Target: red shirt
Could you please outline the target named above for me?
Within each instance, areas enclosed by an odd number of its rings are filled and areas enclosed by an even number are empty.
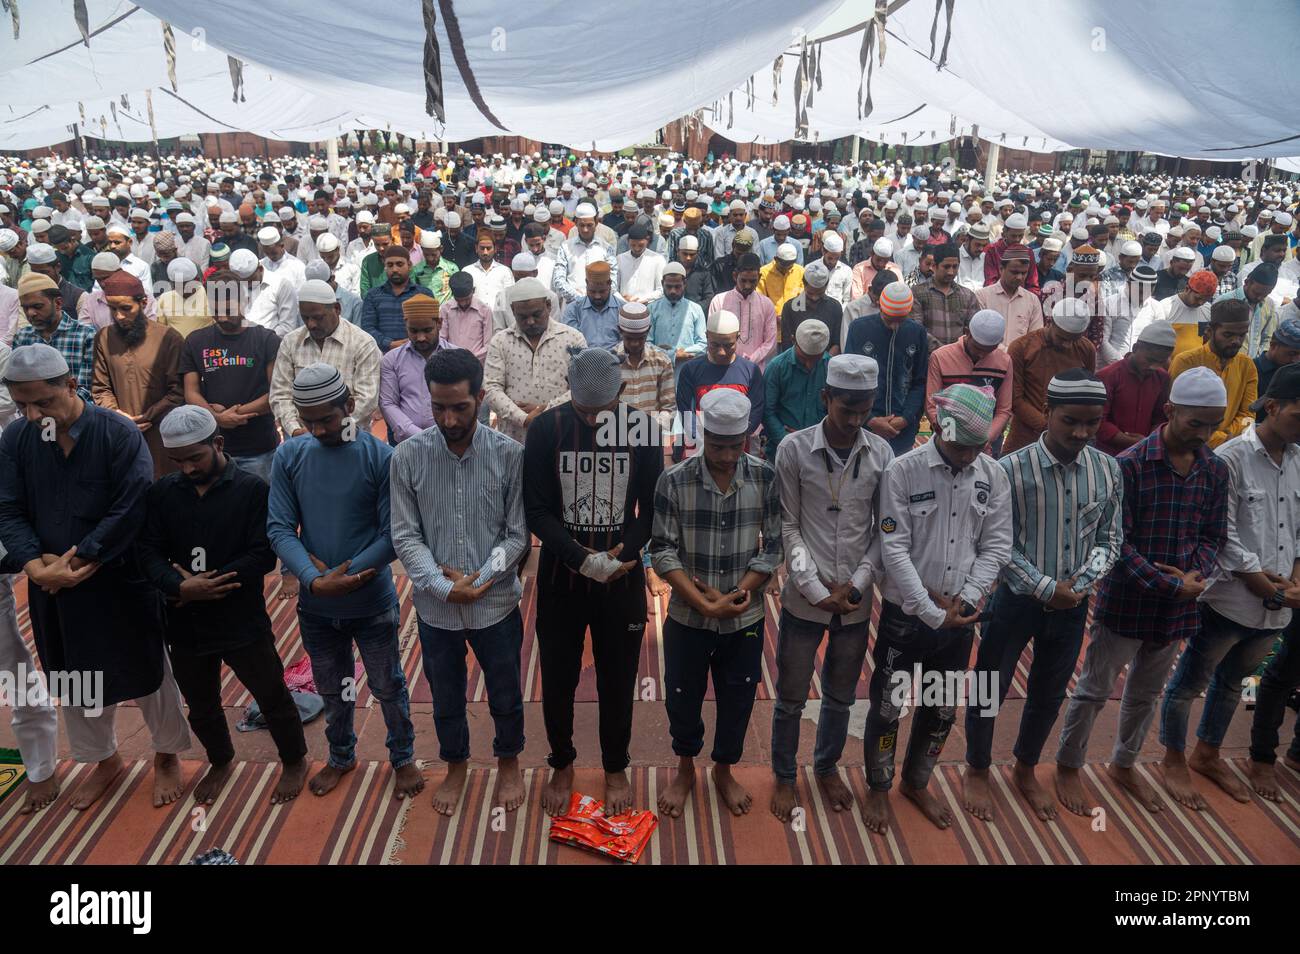
[[[1000,281],[1001,255],[1009,243],[1004,239],[1000,239],[996,242],[991,243],[985,248],[984,267],[985,287]],[[1039,278],[1033,251],[1031,249],[1031,258],[1030,267],[1023,287],[1037,296],[1041,297]]]
[[[1104,383],[1109,398],[1097,436],[1097,447],[1115,456],[1127,448],[1113,441],[1120,431],[1146,436],[1166,421],[1164,406],[1168,399],[1171,382],[1165,369],[1155,368],[1150,370],[1145,378],[1139,378],[1131,367],[1130,358],[1126,356],[1096,373]]]

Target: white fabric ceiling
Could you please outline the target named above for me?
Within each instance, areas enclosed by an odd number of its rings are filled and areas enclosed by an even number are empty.
[[[775,142],[797,137],[795,84],[803,34],[820,54],[822,89],[815,90],[801,138],[823,140],[856,133],[875,140],[924,145],[973,132],[1016,149],[1109,148],[1221,159],[1291,155],[1298,151],[1294,103],[1300,100],[1300,74],[1285,68],[1300,21],[1300,5],[1291,0],[1179,0],[1178,4],[1091,0],[1046,4],[1032,0],[892,0],[880,43],[872,49],[871,111],[859,119],[860,52],[871,0],[751,0],[742,7],[685,0],[534,0],[530,2],[426,0],[436,15],[446,125],[425,113],[425,31],[421,0],[204,0],[84,0],[9,0],[21,11],[17,40],[0,15],[4,102],[0,107],[0,150],[34,147],[68,139],[67,125],[83,118],[87,134],[132,141],[149,139],[144,90],[151,89],[158,135],[240,130],[279,139],[314,140],[358,128],[386,128],[422,138],[458,141],[497,133],[609,150],[651,138],[655,129],[702,106],[707,124],[735,141]],[[171,91],[159,17],[174,27],[176,91]],[[234,103],[228,52],[243,61],[243,97]],[[773,106],[773,62],[784,49],[778,93]],[[83,44],[75,12],[84,7],[90,46]]]

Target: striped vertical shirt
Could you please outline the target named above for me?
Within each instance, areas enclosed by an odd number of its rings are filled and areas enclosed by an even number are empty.
[[[1074,577],[1073,590],[1084,593],[1112,568],[1120,553],[1123,486],[1117,461],[1112,457],[1088,445],[1071,463],[1056,460],[1041,435],[1038,440],[998,460],[1010,478],[1013,519],[1013,548],[1011,561],[1004,570],[1004,580],[1015,594],[1032,595],[1045,603],[1052,598],[1057,581]]]
[[[672,467],[660,475],[655,492],[655,509],[650,550],[654,570],[662,577],[677,569],[725,593],[736,587],[749,570],[771,575],[782,561],[781,510],[775,468],[754,456],[742,455],[726,493],[720,491],[701,453]],[[751,596],[751,604],[740,616],[728,619],[704,618],[674,592],[669,603],[669,617],[686,626],[723,633],[737,632],[753,625],[764,616],[764,602],[761,590]]]
[[[481,629],[500,621],[517,606],[522,593],[516,567],[530,546],[522,498],[522,444],[479,423],[463,457],[451,453],[439,428],[433,426],[400,443],[393,454],[390,475],[390,498],[393,546],[414,586],[414,603],[420,618],[432,626],[448,630]],[[479,600],[462,605],[447,601],[453,582],[441,573],[441,565],[472,575],[479,571],[478,585],[492,578],[494,584]]]
[[[634,368],[625,360],[622,365],[622,375],[626,386],[622,400],[632,407],[645,413],[654,419],[664,435],[671,432],[676,411],[676,396],[673,360],[665,352],[646,342],[641,363]],[[626,356],[625,344],[621,341],[613,348],[613,353],[621,358]]]

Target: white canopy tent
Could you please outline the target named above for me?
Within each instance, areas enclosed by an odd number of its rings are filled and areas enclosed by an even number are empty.
[[[742,8],[684,0],[540,0],[527,4],[479,0],[373,0],[361,6],[340,0],[139,0],[8,0],[15,26],[0,25],[5,103],[0,106],[0,150],[29,148],[67,139],[74,121],[89,135],[139,141],[151,139],[145,91],[150,89],[157,136],[241,130],[278,139],[315,141],[359,128],[382,128],[417,138],[459,141],[487,135],[510,135],[609,150],[652,138],[655,129],[701,108],[710,127],[738,142],[823,141],[852,133],[884,142],[926,145],[964,134],[1040,152],[1081,146],[1219,159],[1283,157],[1300,151],[1292,105],[1300,93],[1300,77],[1286,68],[1300,16],[1295,0],[1184,0],[1172,5],[1113,0],[938,0],[881,0],[752,0]],[[1246,68],[1220,69],[1226,54]],[[164,23],[169,24],[174,56],[169,60]]]

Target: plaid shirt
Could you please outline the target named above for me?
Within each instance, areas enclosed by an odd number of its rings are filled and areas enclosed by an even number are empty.
[[[917,321],[926,329],[931,341],[932,350],[936,347],[935,342],[940,346],[956,342],[964,333],[971,317],[981,308],[974,293],[970,289],[954,284],[951,293],[946,295],[929,281],[912,288],[914,299],[910,317]]]
[[[95,329],[74,320],[65,313],[48,343],[62,354],[68,364],[70,372],[75,375],[79,387],[87,390],[91,388],[93,376]],[[14,348],[35,343],[47,343],[32,325],[26,325],[17,334],[14,341]]]
[[[654,570],[662,576],[679,569],[724,593],[736,587],[749,569],[764,574],[774,573],[782,559],[781,512],[776,473],[771,465],[751,455],[742,455],[727,491],[722,493],[706,467],[703,453],[673,466],[659,477],[655,492],[655,511],[650,549]],[[762,591],[752,594],[750,607],[736,618],[718,619],[701,616],[674,591],[669,603],[669,617],[686,626],[727,634],[749,628],[765,616]]]
[[[1199,450],[1189,475],[1182,477],[1166,461],[1162,427],[1118,456],[1123,484],[1122,522],[1123,540],[1119,560],[1100,586],[1095,607],[1095,618],[1122,636],[1165,644],[1193,637],[1200,629],[1200,615],[1197,600],[1174,600],[1180,586],[1178,579],[1154,567],[1157,562],[1185,571],[1196,570],[1208,579],[1216,569],[1219,551],[1227,539],[1228,466],[1205,446]]]

